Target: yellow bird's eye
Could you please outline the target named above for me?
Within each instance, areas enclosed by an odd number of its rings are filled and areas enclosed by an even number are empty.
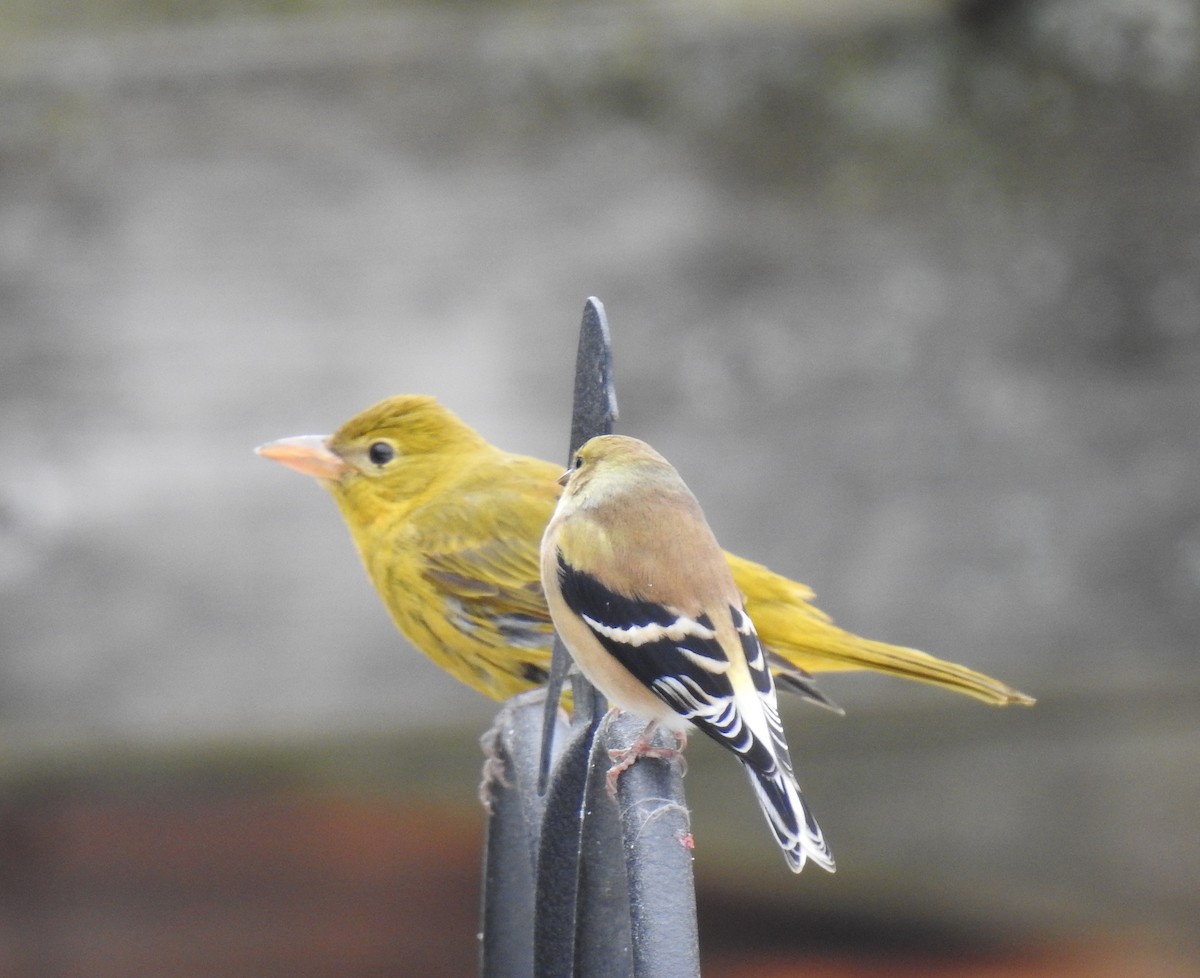
[[[385,441],[376,441],[369,446],[367,455],[370,462],[378,467],[382,467],[394,459],[396,452],[392,445]]]
[[[574,459],[573,465],[574,469],[581,469],[584,463],[584,459],[581,454],[577,454]]]

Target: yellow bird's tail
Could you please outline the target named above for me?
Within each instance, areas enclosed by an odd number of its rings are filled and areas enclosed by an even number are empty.
[[[993,705],[1033,705],[1034,698],[994,678],[956,663],[945,661],[918,650],[886,644],[843,632],[837,640],[824,639],[819,654],[823,661],[820,668],[825,671],[848,670],[869,670],[927,683],[972,696]],[[802,648],[776,650],[791,662],[810,655]],[[830,629],[842,632],[831,624]]]
[[[762,644],[791,665],[808,673],[867,670],[924,682],[968,695],[993,705],[1032,705],[1036,700],[1001,681],[961,665],[946,661],[917,650],[863,638],[836,626],[828,615],[810,603],[814,595],[808,587],[773,573],[765,566],[727,554],[736,582],[747,599],[746,609],[754,622]]]

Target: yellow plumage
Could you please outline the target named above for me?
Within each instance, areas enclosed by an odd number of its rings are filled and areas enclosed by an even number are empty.
[[[450,674],[490,698],[503,699],[544,682],[554,633],[539,579],[539,544],[558,499],[561,465],[498,450],[430,396],[404,395],[386,399],[348,421],[332,435],[285,439],[260,447],[260,454],[319,479],[335,497],[369,575],[399,630],[416,646]],[[763,645],[781,659],[772,669],[782,684],[788,672],[870,670],[935,684],[996,705],[1033,703],[1032,698],[982,673],[909,649],[861,638],[834,625],[827,615],[811,604],[812,590],[750,561],[725,553]]]

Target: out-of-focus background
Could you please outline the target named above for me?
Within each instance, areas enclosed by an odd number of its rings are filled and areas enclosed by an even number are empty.
[[[706,975],[879,975],[883,974],[1172,976],[1200,974],[1200,249],[1200,11],[1190,0],[809,0],[794,2],[437,4],[4,0],[0,15],[0,976],[466,976],[476,970],[479,736],[496,709],[438,671],[396,636],[365,579],[332,503],[317,486],[251,454],[258,442],[325,430],[391,392],[431,392],[503,447],[556,459],[565,456],[576,326],[587,295],[604,299],[614,334],[622,431],[648,438],[682,469],[726,545],[816,587],[823,607],[850,629],[974,665],[1040,697],[1037,708],[1001,710],[897,681],[846,674],[822,681],[845,718],[793,705],[785,715],[804,784],[840,861],[837,876],[787,874],[735,766],[696,743],[689,776]]]

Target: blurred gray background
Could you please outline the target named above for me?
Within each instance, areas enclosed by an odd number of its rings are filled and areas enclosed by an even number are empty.
[[[999,710],[894,680],[846,674],[822,681],[846,718],[794,707],[786,716],[804,784],[840,862],[837,877],[785,874],[735,769],[697,744],[689,779],[702,892],[771,902],[781,921],[864,919],[963,929],[1027,947],[1058,940],[1136,948],[1114,973],[1194,974],[1200,888],[1200,8],[1186,0],[944,2],[382,4],[7,3],[0,4],[0,769],[6,785],[147,769],[229,751],[304,759],[341,744],[333,777],[354,784],[356,743],[391,757],[425,756],[433,769],[401,784],[386,760],[363,761],[364,780],[462,808],[472,833],[478,735],[495,710],[402,644],[366,581],[332,502],[314,485],[251,454],[256,443],[329,429],[388,393],[431,392],[502,447],[554,459],[565,456],[575,338],[584,298],[599,295],[613,327],[622,431],[649,439],[681,468],[726,546],[810,584],[844,627],[978,667],[1040,697],[1035,710]]]

